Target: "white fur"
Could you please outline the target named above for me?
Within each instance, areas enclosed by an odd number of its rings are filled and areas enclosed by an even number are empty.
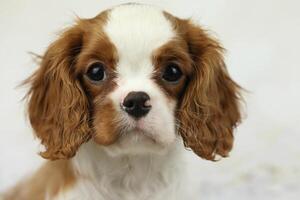
[[[154,67],[151,61],[152,52],[176,36],[170,23],[164,16],[161,10],[150,6],[142,5],[124,5],[113,9],[109,14],[109,18],[104,30],[110,40],[116,47],[119,59],[116,69],[117,77],[117,88],[107,97],[113,102],[118,114],[118,120],[122,127],[124,134],[113,144],[106,147],[98,145],[91,141],[81,147],[72,161],[80,179],[69,192],[60,195],[57,199],[126,200],[168,200],[183,199],[179,185],[182,181],[181,176],[185,164],[182,155],[184,148],[180,136],[176,133],[174,112],[176,101],[168,98],[159,87],[151,78],[154,71]],[[121,104],[126,95],[132,91],[145,91],[150,97],[151,110],[146,116],[138,121],[133,119],[121,109]]]
[[[133,140],[140,140],[141,135],[145,135],[155,140],[156,143],[162,146],[168,146],[176,140],[174,112],[176,102],[167,98],[151,77],[154,72],[154,67],[151,60],[154,51],[175,37],[175,33],[170,23],[164,16],[162,11],[155,7],[144,5],[125,5],[113,9],[109,14],[109,19],[107,24],[105,25],[104,30],[110,40],[116,47],[119,58],[116,69],[117,75],[117,81],[118,86],[110,96],[119,114],[119,120],[129,134],[121,141],[123,148],[127,142],[128,147],[134,146],[135,148],[124,148],[118,153],[139,152],[146,150],[152,151],[154,147],[151,144],[149,149],[144,143],[137,143]],[[130,117],[126,113],[122,111],[120,105],[127,94],[132,91],[142,91],[147,93],[150,97],[150,103],[152,108],[145,118],[143,118],[137,122]],[[142,133],[131,133],[136,127],[140,129]],[[121,145],[118,143],[111,146],[113,147]],[[111,148],[112,151],[117,148]]]
[[[119,156],[113,157],[107,153],[102,147],[93,142],[89,142],[81,147],[75,158],[72,161],[76,170],[81,177],[73,188],[66,193],[61,194],[56,200],[67,199],[109,200],[169,200],[182,199],[183,192],[180,189],[181,179],[180,177],[183,172],[183,168],[184,164],[182,151],[183,151],[182,145],[176,144],[166,154],[158,156],[157,154],[140,155],[132,156]]]

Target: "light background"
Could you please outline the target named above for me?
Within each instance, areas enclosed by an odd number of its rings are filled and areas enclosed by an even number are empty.
[[[247,103],[245,119],[236,132],[235,147],[231,154],[230,158],[214,163],[198,159],[189,151],[189,169],[191,182],[188,186],[191,190],[192,199],[242,199],[280,199],[287,200],[300,198],[300,113],[299,109],[300,97],[300,71],[299,67],[300,29],[300,1],[284,0],[256,0],[248,1],[234,0],[160,1],[136,1],[158,5],[176,15],[182,17],[190,17],[213,32],[222,42],[227,49],[226,60],[229,71],[233,78],[245,88],[251,92],[244,95]],[[36,67],[28,51],[42,54],[61,28],[71,24],[76,15],[86,18],[95,16],[98,12],[111,6],[129,1],[95,1],[53,0],[49,1],[33,0],[0,0],[0,152],[0,191],[10,186],[23,176],[37,168],[42,161],[37,155],[38,143],[33,141],[33,137],[24,113],[24,103],[21,99],[27,90],[15,87],[32,72]]]

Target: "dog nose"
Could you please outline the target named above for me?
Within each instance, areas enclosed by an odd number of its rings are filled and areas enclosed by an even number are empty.
[[[151,107],[152,106],[147,104],[150,99],[149,95],[147,93],[138,91],[140,92],[130,92],[125,98],[123,102],[123,109],[131,116],[135,118],[140,118],[144,116],[150,111]]]

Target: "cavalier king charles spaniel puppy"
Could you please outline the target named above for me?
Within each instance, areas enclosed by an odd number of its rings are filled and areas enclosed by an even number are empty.
[[[233,131],[240,120],[239,100],[240,96],[240,88],[229,76],[223,58],[223,47],[203,29],[189,20],[177,18],[169,13],[152,6],[136,4],[125,4],[105,11],[91,19],[78,19],[75,25],[64,31],[57,40],[50,45],[41,60],[40,67],[26,82],[30,87],[28,94],[28,111],[30,122],[36,135],[44,147],[41,156],[49,160],[32,176],[22,181],[7,193],[5,199],[32,200],[52,199],[59,200],[83,199],[94,200],[181,200],[187,185],[180,184],[184,178],[184,150],[190,149],[201,158],[209,160],[216,160],[217,156],[226,157],[233,146]]]

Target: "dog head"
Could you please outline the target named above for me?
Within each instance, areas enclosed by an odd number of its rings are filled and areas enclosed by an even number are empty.
[[[201,27],[194,24],[189,20],[180,19],[168,13],[154,7],[144,5],[130,4],[120,6],[103,12],[91,19],[81,19],[72,27],[64,31],[58,39],[51,44],[43,57],[39,69],[27,80],[31,87],[28,94],[29,100],[29,117],[36,134],[46,149],[40,154],[47,159],[61,159],[73,157],[80,145],[89,140],[93,140],[98,144],[117,154],[141,154],[149,152],[160,153],[166,150],[177,140],[182,138],[185,146],[192,149],[200,157],[210,160],[214,160],[216,155],[227,156],[233,145],[233,130],[240,119],[240,115],[238,103],[240,87],[229,77],[222,55],[223,49],[217,41],[210,36]]]

